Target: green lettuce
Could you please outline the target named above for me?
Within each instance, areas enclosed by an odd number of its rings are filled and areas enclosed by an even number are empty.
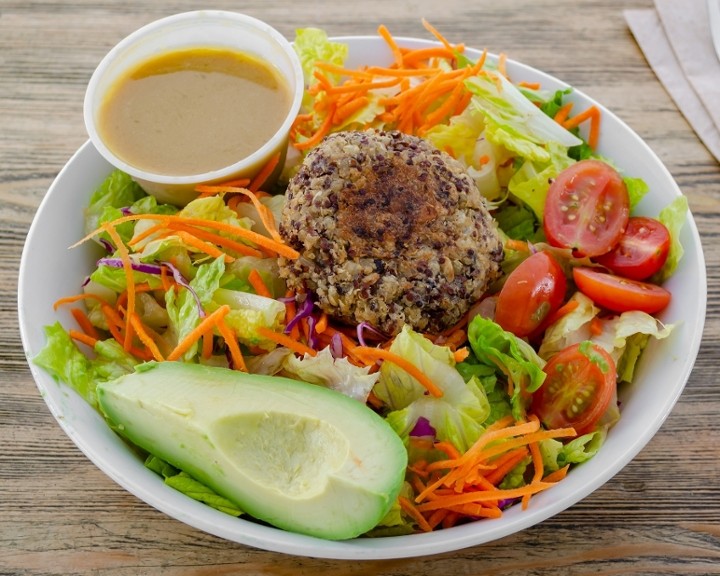
[[[660,284],[673,275],[684,253],[683,247],[680,241],[680,233],[685,221],[688,210],[688,202],[686,196],[679,196],[659,212],[658,218],[666,227],[670,233],[671,239],[670,250],[666,261],[663,267],[652,279],[653,282]]]
[[[307,85],[315,81],[313,74],[315,64],[319,61],[339,66],[343,66],[349,50],[347,44],[330,41],[325,31],[321,29],[309,27],[310,28],[297,29],[293,46],[300,60]]]
[[[119,170],[114,170],[93,193],[85,211],[85,232],[89,233],[97,229],[101,223],[121,216],[120,208],[131,206],[133,203],[146,195],[140,186],[127,174]]]
[[[384,362],[380,371],[380,378],[373,391],[392,410],[385,418],[402,439],[406,440],[420,417],[427,419],[435,430],[438,438],[452,443],[463,452],[475,441],[483,429],[482,425],[490,413],[490,407],[478,378],[471,378],[467,383],[456,369],[453,354],[447,347],[435,345],[423,336],[415,332],[406,325],[393,341],[390,351],[410,361],[432,380],[444,394],[438,398],[426,394],[424,388],[406,372],[390,362]]]
[[[269,350],[275,347],[275,343],[270,341],[258,334],[258,328],[262,327],[277,331],[281,330],[285,315],[285,305],[278,300],[246,292],[217,288],[213,294],[213,303],[211,308],[215,309],[222,305],[230,305],[230,311],[224,318],[225,322],[241,343],[251,346],[255,346]]]
[[[478,315],[474,317],[468,328],[468,340],[478,361],[494,368],[499,375],[506,379],[511,379],[513,384],[513,391],[511,398],[512,414],[517,421],[525,419],[528,398],[528,394],[536,391],[542,384],[545,378],[543,370],[545,361],[537,355],[531,346],[511,333],[504,330],[494,322]]]
[[[183,289],[178,291],[172,290],[167,291],[165,295],[166,308],[170,324],[168,328],[168,338],[173,346],[187,336],[201,321],[201,312],[193,295],[189,290]],[[208,263],[200,265],[194,278],[189,283],[204,309],[210,308],[214,294],[218,289],[225,270],[223,257],[221,256]],[[190,361],[196,356],[199,342],[195,342],[181,358],[185,361]]]
[[[145,461],[145,466],[163,477],[166,484],[178,491],[196,500],[204,503],[220,511],[237,517],[243,514],[242,510],[229,500],[219,495],[204,484],[196,480],[186,473],[178,469],[161,459],[150,454]]]
[[[132,372],[138,361],[125,352],[120,345],[113,341],[100,342],[94,347],[95,358],[91,359],[82,352],[59,322],[50,325],[45,327],[46,343],[42,350],[32,359],[34,363],[44,369],[54,378],[70,386],[92,407],[97,408],[96,386],[99,382],[111,380],[126,373]]]
[[[631,382],[637,360],[650,337],[661,339],[668,337],[674,328],[671,324],[666,326],[649,314],[639,311],[629,311],[612,317],[599,317],[599,308],[595,307],[592,301],[580,292],[576,292],[571,299],[579,305],[547,328],[538,352],[543,359],[547,360],[562,349],[582,341],[590,340],[604,348],[615,361],[619,380]],[[596,316],[595,328],[600,328],[599,333],[591,332],[590,325]]]
[[[552,158],[546,147],[549,142],[555,142],[566,148],[580,144],[582,140],[572,134],[544,113],[517,88],[501,74],[484,74],[467,79],[464,84],[473,95],[471,105],[483,113],[486,125],[486,134],[489,140],[514,152],[523,158],[538,162],[549,162]]]

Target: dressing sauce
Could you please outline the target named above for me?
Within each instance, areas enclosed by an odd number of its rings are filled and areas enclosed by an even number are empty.
[[[230,50],[210,48],[191,48],[160,55],[145,62],[118,80],[108,93],[99,111],[99,130],[108,147],[122,160],[135,167],[149,172],[175,176],[199,174],[223,168],[245,158],[262,146],[280,128],[290,109],[291,95],[286,82],[272,66],[250,55]]]

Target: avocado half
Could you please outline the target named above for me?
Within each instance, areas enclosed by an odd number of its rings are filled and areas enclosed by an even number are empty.
[[[136,445],[193,476],[256,518],[283,529],[332,540],[351,539],[375,527],[399,496],[407,464],[407,452],[400,438],[381,417],[363,404],[330,389],[285,378],[250,374],[226,369],[178,362],[147,363],[139,371],[97,386],[99,404],[111,426]]]

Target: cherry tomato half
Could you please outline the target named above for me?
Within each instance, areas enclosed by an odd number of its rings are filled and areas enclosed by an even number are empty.
[[[624,232],[616,245],[611,251],[596,258],[596,261],[621,276],[637,280],[645,280],[660,270],[664,264],[668,256],[671,241],[670,234],[666,227],[658,220],[646,217],[630,217]]]
[[[586,267],[578,267],[573,269],[573,277],[578,289],[598,305],[614,312],[623,312],[633,310],[643,311],[649,314],[658,312],[666,307],[671,299],[671,293],[662,287],[649,283],[625,278]]]
[[[550,244],[557,247],[573,249],[578,255],[592,257],[606,253],[614,247],[626,227],[629,216],[629,199],[626,186],[621,176],[614,168],[602,161],[589,159],[577,162],[561,172],[549,187],[546,199],[543,224],[546,237]]]
[[[526,259],[508,276],[497,298],[495,321],[504,329],[520,337],[528,336],[536,330],[550,314],[562,304],[566,290],[567,282],[562,269],[555,259],[546,252],[537,252]]]
[[[617,376],[615,364],[611,356],[601,347],[589,341],[585,341],[563,349],[551,358],[544,368],[546,378],[542,385],[533,395],[531,409],[547,428],[574,427],[578,435],[592,431],[605,413],[615,392]]]

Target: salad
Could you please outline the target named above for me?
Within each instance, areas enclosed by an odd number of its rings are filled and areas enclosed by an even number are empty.
[[[113,171],[85,206],[85,242],[96,242],[100,254],[90,277],[78,280],[78,292],[55,303],[72,311],[74,326],[46,326],[47,345],[33,361],[75,389],[91,406],[98,407],[96,387],[150,362],[188,362],[269,375],[280,375],[330,388],[364,403],[386,420],[408,448],[408,469],[401,495],[369,536],[392,535],[447,528],[459,523],[500,516],[508,506],[530,506],[532,496],[562,480],[572,466],[592,458],[621,414],[616,388],[632,381],[636,364],[650,338],[666,338],[672,330],[655,317],[672,299],[661,283],[672,275],[683,253],[678,236],[688,207],[682,196],[650,217],[633,212],[648,188],[642,180],[620,173],[609,159],[596,155],[602,120],[599,108],[574,111],[570,89],[549,93],[540,85],[513,81],[506,72],[505,57],[470,59],[461,45],[452,44],[425,21],[424,25],[439,41],[434,48],[402,49],[384,26],[378,28],[394,59],[389,65],[346,69],[348,48],[317,29],[298,29],[295,44],[307,82],[303,108],[291,131],[291,147],[278,184],[268,182],[280,159],[276,157],[253,179],[199,187],[197,199],[182,207],[159,203],[123,172]],[[289,291],[278,271],[278,259],[299,257],[277,230],[284,203],[284,187],[304,157],[331,132],[368,129],[395,130],[422,137],[460,161],[476,184],[491,211],[504,243],[503,274],[458,324],[439,334],[420,333],[406,326],[392,338],[367,323],[344,326],[322,310],[310,292]],[[145,463],[178,490],[232,515],[243,514],[233,503],[151,453]]]

